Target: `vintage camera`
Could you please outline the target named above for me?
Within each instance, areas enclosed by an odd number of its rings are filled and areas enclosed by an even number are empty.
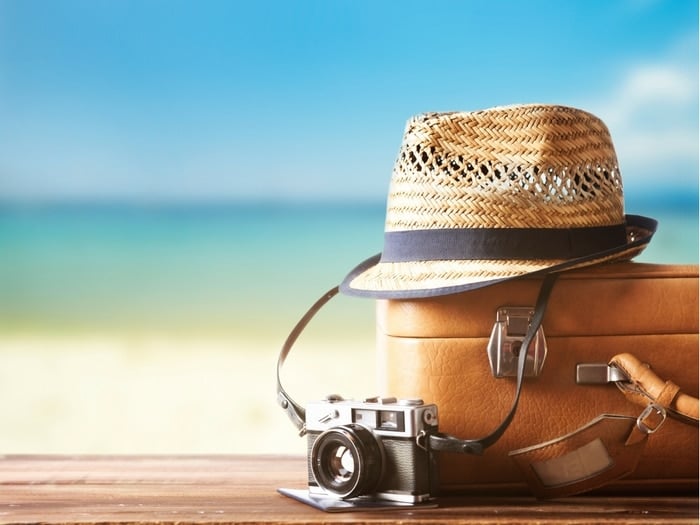
[[[437,432],[438,424],[437,407],[417,399],[371,398],[360,401],[345,400],[338,396],[328,396],[325,400],[311,403],[306,407],[306,428],[308,436],[308,468],[309,494],[346,500],[365,499],[413,504],[427,501],[436,494],[437,474],[435,457],[427,445],[429,436]]]

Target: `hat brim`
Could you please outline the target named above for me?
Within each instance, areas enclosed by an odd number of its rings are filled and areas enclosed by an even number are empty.
[[[568,260],[443,260],[382,262],[380,253],[361,263],[348,274],[340,285],[340,291],[347,295],[388,299],[431,297],[462,292],[487,286],[522,276],[561,271],[606,262],[631,259],[643,251],[656,231],[657,221],[646,216],[626,215],[627,243],[607,250]]]

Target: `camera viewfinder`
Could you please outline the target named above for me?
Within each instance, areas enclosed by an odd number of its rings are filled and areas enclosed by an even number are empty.
[[[388,430],[400,432],[404,432],[404,413],[395,411],[379,411],[379,426],[376,428],[383,430]]]

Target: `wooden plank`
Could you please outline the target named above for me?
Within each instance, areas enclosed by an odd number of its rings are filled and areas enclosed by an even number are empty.
[[[524,497],[511,498],[451,497],[440,499],[438,508],[327,514],[276,493],[278,487],[302,488],[306,486],[306,466],[304,457],[248,456],[0,456],[0,523],[22,524],[115,523],[125,524],[282,523],[448,523],[452,524],[541,522],[546,523],[698,523],[698,497],[628,498],[579,497],[546,502]]]

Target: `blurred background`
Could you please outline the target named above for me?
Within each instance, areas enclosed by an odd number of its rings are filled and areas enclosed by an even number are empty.
[[[406,119],[423,111],[472,110],[513,103],[540,102],[573,105],[599,115],[610,127],[625,185],[626,211],[658,218],[660,230],[640,261],[698,263],[698,4],[695,0],[535,1],[264,1],[82,1],[0,0],[0,453],[191,453],[306,452],[306,447],[275,402],[275,362],[286,335],[310,304],[359,262],[381,250],[386,190]],[[340,296],[320,313],[299,341],[284,372],[287,388],[301,403],[334,392],[361,397],[374,393],[373,301]]]

